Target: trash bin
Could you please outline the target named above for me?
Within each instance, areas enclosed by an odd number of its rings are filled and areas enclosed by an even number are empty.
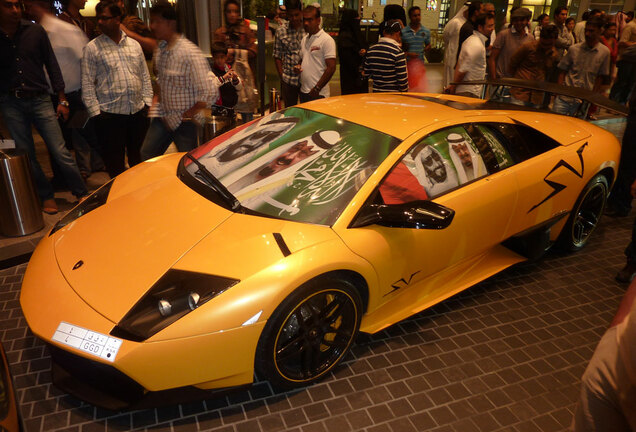
[[[35,189],[31,174],[29,161],[25,151],[17,149],[0,150],[0,233],[6,236],[21,236],[30,234],[43,228],[44,224],[40,202]]]

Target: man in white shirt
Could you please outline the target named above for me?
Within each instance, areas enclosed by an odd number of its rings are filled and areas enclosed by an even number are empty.
[[[476,29],[470,37],[463,43],[455,72],[454,82],[484,80],[486,76],[486,49],[485,44],[494,29],[494,16],[491,15],[481,14],[475,22]],[[449,86],[449,93],[464,96],[480,98],[482,93],[483,85],[453,85]]]
[[[121,9],[111,1],[101,1],[96,7],[97,21],[102,34],[87,44],[82,61],[82,97],[90,117],[96,117],[96,127],[100,149],[107,171],[112,178],[125,170],[125,152],[131,167],[141,162],[140,149],[148,127],[147,117],[144,108],[151,105],[153,93],[148,70],[142,49],[138,42],[129,37],[120,29]]]
[[[300,103],[322,98],[330,97],[329,82],[336,69],[336,45],[333,39],[320,26],[320,9],[313,6],[307,6],[303,11],[303,25],[306,33],[301,42],[301,64],[295,67],[295,71],[300,74],[301,87],[300,92]]]

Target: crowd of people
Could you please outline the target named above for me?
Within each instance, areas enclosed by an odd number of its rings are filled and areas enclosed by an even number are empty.
[[[467,81],[506,78],[553,82],[601,93],[608,92],[611,84],[610,98],[625,105],[635,81],[636,25],[631,12],[609,16],[597,9],[585,12],[578,23],[570,16],[566,7],[556,7],[552,17],[542,13],[535,21],[529,8],[511,7],[509,22],[495,32],[496,12],[493,4],[475,0],[466,4],[444,27],[444,92],[472,97],[482,97],[483,85],[461,83]],[[431,45],[431,31],[421,24],[421,9],[415,5],[406,12],[400,5],[386,5],[378,42],[369,47],[360,30],[360,18],[355,10],[342,10],[338,35],[336,42],[320,28],[320,9],[314,5],[303,9],[299,0],[285,1],[286,19],[276,32],[274,56],[281,81],[281,90],[285,106],[329,96],[328,83],[334,73],[336,60],[340,61],[340,76],[341,94],[369,92],[369,79],[374,92],[401,91],[427,91],[426,54]],[[518,88],[506,95],[510,103],[526,106],[536,106],[540,103],[528,92]],[[566,98],[555,99],[554,111],[571,115],[579,106]]]
[[[254,32],[241,14],[238,0],[223,1],[223,25],[210,34],[212,61],[208,62],[201,50],[178,31],[176,10],[167,2],[158,2],[151,9],[149,26],[127,10],[123,0],[103,0],[96,7],[96,20],[87,19],[80,13],[87,0],[65,0],[62,14],[54,16],[51,0],[0,0],[0,113],[16,146],[28,152],[38,193],[46,213],[55,213],[54,186],[61,183],[81,200],[88,192],[84,182],[93,170],[105,169],[112,178],[141,161],[163,154],[172,141],[181,152],[197,147],[204,108],[228,108],[239,114],[243,121],[251,120],[258,105],[255,77],[257,50]],[[574,23],[565,7],[556,8],[552,17],[541,14],[533,27],[530,9],[512,7],[507,25],[495,32],[496,12],[494,5],[475,0],[463,6],[444,28],[444,92],[471,97],[481,97],[484,86],[462,82],[506,77],[554,82],[604,93],[613,79],[610,98],[625,104],[636,81],[636,24],[631,13],[606,16],[600,9],[584,13],[582,22]],[[431,46],[431,31],[422,24],[421,9],[415,5],[407,11],[399,5],[386,5],[378,42],[370,46],[361,33],[359,12],[347,8],[341,11],[338,36],[335,40],[322,27],[320,4],[305,5],[299,0],[286,0],[274,20],[274,57],[285,107],[330,96],[330,84],[339,60],[340,94],[375,92],[427,91],[426,54]],[[36,126],[48,149],[54,178],[50,182],[36,159],[31,127]],[[526,106],[540,105],[537,95],[522,89],[512,89],[506,96],[511,103]],[[578,106],[569,98],[555,98],[554,109],[565,114],[574,112]]]
[[[191,150],[198,145],[198,131],[195,122],[202,119],[203,110],[218,99],[222,81],[236,82],[236,76],[230,70],[220,76],[213,74],[207,60],[199,48],[177,31],[177,14],[172,4],[160,2],[151,8],[149,28],[137,17],[127,14],[123,0],[104,0],[96,5],[96,26],[80,14],[87,0],[68,0],[63,13],[55,17],[50,0],[0,0],[0,113],[16,147],[27,152],[43,210],[53,215],[58,210],[54,195],[54,185],[47,178],[37,159],[31,128],[35,125],[48,150],[55,181],[61,182],[81,201],[89,194],[85,182],[93,169],[104,169],[113,177],[144,160],[163,154],[170,143],[174,142],[181,151]],[[151,82],[151,75],[156,75],[156,85]],[[149,68],[148,59],[152,59],[153,69]],[[74,149],[75,159],[68,148]]]

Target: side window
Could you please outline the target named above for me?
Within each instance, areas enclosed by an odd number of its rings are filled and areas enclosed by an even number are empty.
[[[411,148],[382,181],[379,190],[381,198],[385,204],[400,204],[418,200],[432,199],[458,187],[488,174],[484,161],[477,147],[464,127],[458,126],[433,133]]]
[[[530,154],[534,156],[544,153],[555,148],[560,147],[560,144],[546,135],[530,127],[522,125],[515,125],[529,150]]]
[[[490,171],[498,171],[514,165],[514,160],[504,145],[497,138],[491,129],[483,125],[475,124],[473,125],[471,135],[476,143],[481,152],[483,156],[486,151],[482,151],[482,147],[489,149],[492,159],[492,163],[495,169],[491,169],[491,165],[485,160],[486,165]],[[466,129],[471,133],[471,128]]]
[[[530,127],[516,124],[494,123],[484,125],[480,125],[482,128],[490,130],[505,147],[515,163],[518,163],[553,149],[559,147],[558,142],[538,131]]]
[[[510,154],[489,128],[478,124],[470,124],[465,126],[472,139],[480,153],[489,172],[492,173],[499,171],[515,164]]]

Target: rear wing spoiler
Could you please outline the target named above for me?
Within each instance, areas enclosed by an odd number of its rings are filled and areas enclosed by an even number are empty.
[[[457,83],[451,83],[455,85],[484,85],[484,92],[482,96],[490,95],[488,99],[487,105],[491,103],[497,105],[504,101],[504,94],[503,90],[510,87],[514,87],[543,92],[547,94],[574,98],[580,100],[581,104],[578,109],[575,117],[585,118],[591,105],[595,105],[616,114],[620,115],[627,116],[629,110],[626,106],[613,101],[598,93],[585,89],[565,86],[553,83],[532,81],[513,78],[500,78],[502,79],[490,80],[468,81]],[[547,109],[551,99],[547,96],[544,100],[544,105],[540,108]]]

